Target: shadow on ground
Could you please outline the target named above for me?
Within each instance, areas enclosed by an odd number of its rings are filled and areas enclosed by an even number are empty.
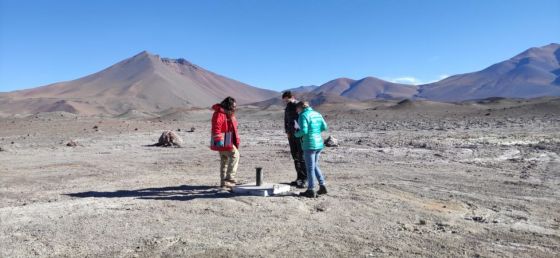
[[[223,190],[214,186],[197,186],[182,185],[178,186],[155,188],[148,188],[133,190],[121,190],[104,192],[92,191],[65,194],[63,195],[80,198],[132,198],[141,199],[164,200],[187,201],[195,199],[208,199],[229,198],[237,196],[229,192]]]

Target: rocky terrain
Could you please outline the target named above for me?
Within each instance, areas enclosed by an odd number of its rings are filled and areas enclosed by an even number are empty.
[[[340,147],[324,149],[320,165],[327,178],[330,194],[316,199],[298,198],[296,188],[289,195],[270,197],[237,196],[218,188],[218,155],[208,149],[210,110],[180,109],[161,116],[137,111],[120,117],[80,116],[63,112],[41,113],[25,117],[5,117],[0,120],[0,257],[162,257],[185,256],[223,257],[240,256],[276,257],[377,257],[394,256],[417,257],[559,257],[560,251],[560,99],[531,100],[492,99],[454,104],[423,101],[378,101],[342,104],[325,104],[318,108],[325,116],[330,128],[328,134],[338,138]],[[282,108],[273,105],[266,108],[242,107],[238,115],[242,143],[239,177],[244,182],[253,182],[255,166],[263,166],[267,182],[289,182],[295,177],[287,143],[282,127]],[[157,141],[163,130],[173,130],[183,138],[183,148],[147,147]]]

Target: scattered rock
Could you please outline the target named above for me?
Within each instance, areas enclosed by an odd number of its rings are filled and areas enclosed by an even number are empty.
[[[486,219],[481,216],[473,216],[471,219],[476,222],[483,223],[487,222],[486,221]]]
[[[138,131],[138,128],[135,128],[134,131]]]
[[[531,144],[531,145],[534,149],[541,150],[546,150],[547,148],[546,142],[541,141],[536,144]]]
[[[338,141],[335,137],[331,136],[329,136],[325,141],[325,143],[324,141],[325,146],[330,147],[338,147],[339,145]]]
[[[0,147],[0,152],[2,152],[6,151],[4,148]]]
[[[162,133],[157,143],[151,146],[166,147],[181,147],[181,146],[183,142],[182,138],[175,133],[175,132],[167,130]]]
[[[428,148],[428,147],[427,143],[423,142],[418,142],[410,141],[409,144],[409,146],[412,146],[416,148]]]
[[[408,224],[402,223],[401,222],[399,230],[402,231],[414,231],[417,229],[413,226]]]
[[[78,143],[76,141],[73,140],[69,141],[66,145],[66,146],[71,147],[77,147],[78,145]]]
[[[195,132],[195,128],[193,127],[187,132],[192,132],[190,133]]]
[[[435,229],[438,231],[446,232],[446,228],[450,226],[449,225],[441,222],[436,222],[435,225]]]
[[[427,220],[422,216],[417,214],[416,216],[415,214],[415,223],[413,224],[420,225],[427,225]],[[416,178],[415,179],[416,181]]]

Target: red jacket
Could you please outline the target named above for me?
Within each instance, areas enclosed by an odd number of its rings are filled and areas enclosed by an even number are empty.
[[[234,115],[228,115],[225,111],[219,104],[216,104],[212,106],[214,112],[212,119],[211,137],[211,141],[210,146],[211,150],[220,151],[229,151],[233,150],[233,146],[239,148],[240,139],[239,138],[237,128],[238,124],[236,119]],[[218,145],[219,142],[223,142],[223,146]]]

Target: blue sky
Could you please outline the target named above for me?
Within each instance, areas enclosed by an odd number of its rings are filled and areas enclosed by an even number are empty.
[[[475,71],[511,57],[528,48],[560,41],[560,0],[472,0],[466,1],[430,0],[295,0],[153,1],[99,0],[93,1],[61,0],[0,0],[0,92],[39,86],[55,82],[74,79],[96,72],[144,50],[166,57],[183,58],[217,73],[260,87],[278,90],[304,85],[321,84],[338,77],[358,78],[373,76],[394,81],[419,83],[433,81],[448,75]]]

